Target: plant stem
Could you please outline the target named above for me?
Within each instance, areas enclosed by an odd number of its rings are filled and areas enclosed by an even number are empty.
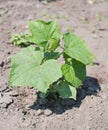
[[[50,91],[53,96],[56,101],[58,98],[56,94],[56,92],[51,84],[50,89]]]

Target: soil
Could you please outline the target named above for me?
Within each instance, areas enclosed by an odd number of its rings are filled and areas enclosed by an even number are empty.
[[[59,0],[46,3],[42,1],[40,2],[37,0],[0,0],[0,130],[108,130],[108,59],[107,61],[108,55],[108,0]],[[11,61],[10,60],[13,55],[22,49],[11,44],[11,39],[12,35],[16,33],[22,33],[28,30],[27,22],[30,20],[37,20],[35,19],[47,20],[51,20],[56,19],[61,29],[62,34],[63,33],[69,30],[82,37],[87,42],[89,47],[96,57],[94,65],[87,67],[87,76],[81,89],[78,90],[77,101],[70,99],[54,101],[53,99],[38,99],[38,91],[30,87],[11,88],[8,84],[8,78],[10,70]]]

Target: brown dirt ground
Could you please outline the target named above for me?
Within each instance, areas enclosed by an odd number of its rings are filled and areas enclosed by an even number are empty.
[[[59,0],[45,4],[41,3],[37,0],[0,0],[0,10],[4,11],[4,14],[0,15],[0,130],[108,130],[108,66],[108,17],[108,0],[94,0],[94,3],[90,4],[90,0]],[[74,31],[75,34],[82,37],[87,41],[89,47],[96,57],[95,62],[98,63],[93,66],[89,66],[87,69],[87,77],[82,88],[78,93],[78,99],[76,102],[68,99],[66,100],[53,101],[53,100],[48,101],[47,99],[43,100],[38,99],[37,95],[37,91],[32,88],[28,87],[16,88],[10,88],[8,85],[8,79],[10,68],[10,57],[21,49],[12,45],[10,41],[12,34],[17,33],[25,32],[27,29],[27,21],[35,19],[48,20],[56,19],[60,26],[62,32],[66,32],[68,30]]]

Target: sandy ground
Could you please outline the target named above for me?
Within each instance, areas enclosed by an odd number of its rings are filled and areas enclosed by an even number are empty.
[[[108,0],[96,0],[92,3],[88,0],[59,0],[45,4],[41,2],[34,0],[0,0],[0,130],[108,130],[108,66],[108,17]],[[13,55],[21,49],[12,45],[10,41],[12,34],[17,33],[25,32],[27,29],[27,22],[34,19],[49,20],[56,19],[63,33],[68,30],[72,31],[79,36],[83,37],[87,42],[89,47],[96,57],[95,61],[96,63],[93,67],[89,66],[87,69],[87,77],[82,88],[78,93],[78,97],[77,101],[69,100],[70,99],[57,101],[44,99],[44,100],[38,99],[37,92],[38,91],[28,87],[16,88],[10,88],[8,85],[8,79],[10,68],[10,59],[12,55]]]

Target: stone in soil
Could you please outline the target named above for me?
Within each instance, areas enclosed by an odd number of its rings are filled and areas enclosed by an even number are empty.
[[[44,114],[47,116],[49,116],[53,114],[51,110],[47,109],[44,111]]]
[[[14,97],[18,96],[20,94],[15,90],[11,91],[10,91],[5,94],[7,94]]]
[[[43,114],[43,111],[40,109],[36,111],[36,115],[38,116]]]
[[[8,95],[1,95],[0,98],[0,107],[3,108],[7,108],[13,101],[12,97]]]
[[[4,84],[5,85],[1,84],[0,87],[0,91],[2,92],[8,89],[8,86]],[[2,88],[2,86],[3,86],[3,87]]]

